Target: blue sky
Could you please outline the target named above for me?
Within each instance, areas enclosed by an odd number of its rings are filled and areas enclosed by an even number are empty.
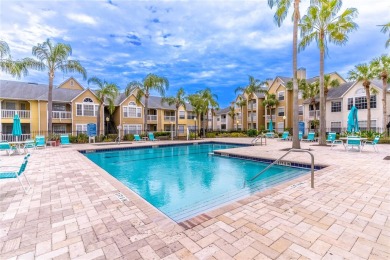
[[[140,81],[149,73],[167,77],[171,85],[167,95],[173,95],[182,86],[189,95],[208,86],[217,96],[221,107],[227,106],[235,97],[234,90],[239,86],[246,86],[249,74],[262,81],[279,75],[292,76],[292,23],[289,15],[279,29],[273,22],[273,11],[267,6],[267,0],[237,1],[128,1],[120,0],[103,1],[98,0],[76,1],[40,1],[0,0],[0,39],[8,42],[13,58],[31,57],[31,50],[33,46],[50,38],[57,42],[69,43],[73,49],[72,59],[78,59],[86,69],[89,77],[95,76],[117,84],[122,89],[131,81],[136,80]],[[390,52],[384,46],[387,35],[381,33],[378,25],[390,22],[390,0],[344,0],[342,9],[353,6],[359,10],[358,23],[359,29],[349,35],[349,41],[345,47],[329,45],[329,54],[326,58],[325,65],[326,72],[338,71],[343,77],[357,64],[369,61],[374,57]],[[319,53],[314,41],[309,48],[298,54],[298,66],[307,68],[308,77],[319,75]],[[48,83],[47,72],[31,71],[28,76],[19,80],[31,82]],[[89,85],[79,76],[57,72],[54,84],[58,84],[71,75],[85,86]],[[309,0],[301,2],[301,15],[305,14]],[[8,75],[0,73],[1,79],[13,79]]]

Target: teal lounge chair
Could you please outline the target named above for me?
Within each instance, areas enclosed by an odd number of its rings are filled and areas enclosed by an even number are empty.
[[[139,135],[137,134],[135,134],[134,137],[134,141],[141,141],[141,139]]]
[[[298,136],[299,140],[301,141],[303,137],[303,135],[302,131],[299,131]]]
[[[22,187],[26,194],[31,188],[31,186],[29,181],[24,173],[28,162],[28,158],[30,157],[30,153],[24,157],[24,160],[20,167],[10,166],[1,166],[0,169],[0,179],[2,179],[17,178]],[[22,177],[20,176],[24,175],[28,185],[27,187],[24,186],[20,177]]]
[[[159,140],[154,137],[154,133],[150,132],[149,134],[148,132],[148,137],[150,141],[156,141]]]
[[[71,144],[69,140],[69,136],[67,135],[61,135],[60,138],[60,143],[61,147],[72,145]]]
[[[345,148],[347,151],[352,150],[356,147],[360,153],[362,149],[362,143],[360,137],[354,137],[348,136],[346,141]]]
[[[376,136],[373,141],[364,141],[363,143],[363,147],[367,145],[367,146],[371,146],[373,147],[375,152],[379,152],[377,147],[378,141],[379,143],[380,136]]]
[[[266,135],[265,136],[268,138],[274,138],[275,136],[275,132],[268,132],[264,134]]]
[[[35,141],[31,139],[28,139],[25,141],[24,148],[25,153],[28,153],[30,148],[32,150],[36,148]]]
[[[302,141],[314,142],[315,140],[315,132],[309,132],[307,138],[308,139],[302,139]]]
[[[289,133],[290,132],[286,131],[284,132],[283,132],[282,136],[279,140],[285,141],[289,141],[290,139]]]
[[[35,138],[36,148],[46,148],[46,144],[45,137],[43,136],[36,136]]]
[[[332,149],[334,145],[343,145],[343,141],[341,140],[336,140],[336,133],[334,132],[329,132],[327,138],[326,142],[329,142],[331,145],[331,149]]]
[[[9,156],[15,152],[16,150],[17,149],[13,146],[12,146],[7,142],[0,142],[0,151],[6,151],[7,155]]]

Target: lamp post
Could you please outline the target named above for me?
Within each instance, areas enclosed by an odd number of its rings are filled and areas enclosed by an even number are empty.
[[[107,115],[106,120],[106,134],[108,134],[108,123],[110,119]]]
[[[197,137],[197,128],[196,130],[197,124],[197,119],[195,116],[194,120],[195,124],[195,141]]]
[[[239,121],[238,119],[236,122],[236,129],[238,132],[238,127]]]
[[[286,116],[283,116],[284,124],[284,131],[286,128],[286,121],[285,123],[286,119]]]

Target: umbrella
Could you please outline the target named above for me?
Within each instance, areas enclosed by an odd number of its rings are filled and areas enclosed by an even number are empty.
[[[14,136],[16,136],[16,141],[18,141],[18,137],[22,135],[21,125],[19,116],[17,115],[19,114],[15,114],[13,119],[13,123],[12,134]]]
[[[350,132],[357,132],[359,131],[358,120],[357,113],[358,111],[356,107],[354,106],[353,105],[348,116],[347,127],[347,131]]]
[[[272,119],[270,119],[269,125],[269,129],[267,130],[272,131],[273,131],[273,126]]]

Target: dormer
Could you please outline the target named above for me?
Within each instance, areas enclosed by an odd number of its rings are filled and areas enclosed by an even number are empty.
[[[85,90],[82,86],[77,80],[72,77],[71,77],[65,81],[58,86],[58,88],[66,89],[79,90]]]

